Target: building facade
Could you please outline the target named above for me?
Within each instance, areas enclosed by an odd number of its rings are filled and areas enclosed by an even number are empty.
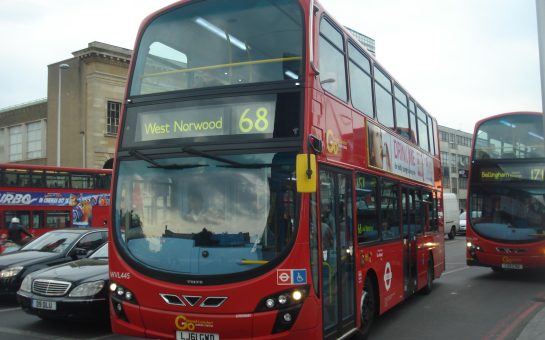
[[[456,193],[459,201],[460,207],[466,211],[469,168],[469,164],[471,151],[472,134],[443,126],[439,126],[440,144],[440,152],[442,165],[443,183],[444,192]]]
[[[47,107],[47,99],[42,99],[32,102],[10,107],[0,110],[0,163],[17,162],[23,162],[29,164],[42,165],[46,165]]]
[[[72,53],[72,58],[48,65],[48,97],[49,98],[0,110],[0,163],[17,163],[90,168],[102,168],[114,155],[121,104],[124,94],[131,54],[131,50],[98,42],[90,42],[87,48]]]

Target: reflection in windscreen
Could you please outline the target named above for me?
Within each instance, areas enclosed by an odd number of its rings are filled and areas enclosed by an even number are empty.
[[[30,251],[40,251],[61,253],[63,251],[78,237],[78,233],[68,233],[56,232],[54,233],[47,233],[23,247],[21,250]]]
[[[219,86],[288,80],[293,81],[302,78],[303,26],[300,4],[295,0],[205,0],[200,0],[174,9],[155,18],[146,28],[137,51],[135,69],[131,87],[131,95],[136,95]]]
[[[545,224],[545,188],[525,189],[517,188],[509,186],[495,186],[491,188],[476,188],[470,199],[470,204],[471,216],[470,220],[473,227],[479,234],[489,238],[501,241],[534,241],[543,239]]]
[[[543,129],[543,117],[539,115],[521,114],[515,114],[501,117],[487,121],[480,125],[477,131],[473,155],[474,159],[504,159],[545,157]]]
[[[154,166],[144,161],[128,161],[120,163],[116,208],[116,225],[124,235],[127,249],[133,257],[149,267],[176,273],[199,275],[211,275],[247,271],[275,259],[289,244],[295,233],[295,209],[296,205],[294,155],[278,153],[234,156],[225,156],[228,162],[197,157],[156,160],[159,164],[171,167],[165,168]]]

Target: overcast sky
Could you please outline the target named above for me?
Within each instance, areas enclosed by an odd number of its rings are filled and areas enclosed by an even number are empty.
[[[377,59],[438,121],[440,125],[471,132],[476,121],[488,115],[519,110],[541,111],[541,99],[536,11],[534,0],[322,0],[321,4],[341,23],[375,39]],[[148,14],[173,2],[169,0],[101,0],[85,1],[63,0],[0,0],[0,29],[3,46],[0,55],[0,109],[43,98],[47,96],[47,65],[71,58],[72,52],[86,48],[89,42],[97,41],[132,49],[139,25]]]

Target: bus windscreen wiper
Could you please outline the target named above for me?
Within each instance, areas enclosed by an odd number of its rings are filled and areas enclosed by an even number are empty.
[[[192,155],[199,156],[217,161],[228,164],[229,165],[219,166],[219,167],[242,168],[260,168],[271,167],[271,164],[262,164],[254,163],[248,164],[242,163],[221,157],[212,155],[189,147],[183,147],[182,151]]]
[[[205,164],[163,164],[159,163],[143,154],[136,150],[130,150],[129,153],[132,156],[145,161],[152,165],[148,167],[150,168],[171,169],[185,169],[209,166]]]

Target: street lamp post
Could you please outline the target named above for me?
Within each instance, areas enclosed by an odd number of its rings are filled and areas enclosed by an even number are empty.
[[[57,167],[60,167],[60,162],[61,156],[60,158],[61,138],[61,99],[62,77],[62,70],[64,69],[68,69],[70,66],[64,63],[59,65],[59,73],[58,106],[57,128]]]

